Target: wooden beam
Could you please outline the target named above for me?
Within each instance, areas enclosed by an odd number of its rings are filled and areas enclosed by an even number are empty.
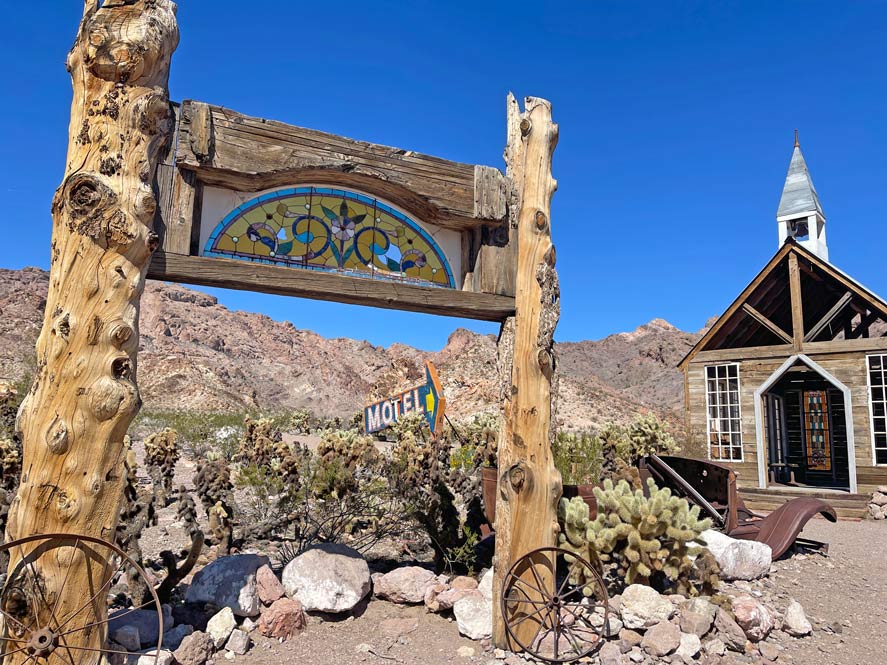
[[[783,330],[769,319],[762,314],[748,303],[744,303],[742,306],[743,311],[775,335],[779,337],[788,343],[792,343],[793,339]]]
[[[793,251],[789,255],[789,276],[790,284],[793,337],[792,342],[795,349],[800,350],[804,340],[804,325],[803,314],[802,293],[800,279],[800,274],[797,256]]]
[[[21,481],[8,512],[5,541],[57,532],[114,542],[125,484],[126,434],[141,405],[136,379],[139,342],[139,309],[147,268],[158,240],[153,228],[157,204],[152,181],[174,127],[168,93],[169,64],[179,39],[173,0],[116,3],[87,0],[66,65],[73,87],[65,172],[53,199],[50,268],[42,328],[36,344],[36,366],[30,389],[21,405],[16,423],[22,439]],[[16,631],[19,649],[4,648],[6,665],[27,663],[40,657],[47,663],[59,637],[56,658],[85,665],[100,662],[108,633],[106,592],[111,590],[116,566],[104,559],[112,553],[99,545],[97,549],[72,535],[70,539],[34,540],[9,550],[7,580],[16,587],[18,611],[3,597],[4,636]],[[30,637],[34,646],[42,634],[53,644],[44,651],[26,649]],[[64,633],[59,633],[59,616],[75,620]],[[130,542],[127,553],[140,558]],[[25,621],[27,628],[8,612],[12,611]]]
[[[809,342],[815,340],[816,338],[852,300],[853,295],[848,291],[843,295],[833,307],[829,309],[827,313],[808,331],[804,337],[804,342]]]
[[[787,357],[793,353],[793,344],[783,344],[781,345],[773,345],[738,348],[699,351],[694,357],[691,364],[706,364],[715,362],[736,361],[751,359],[763,359],[781,357]]]
[[[396,204],[425,222],[460,230],[502,221],[505,217],[507,183],[504,175],[495,168],[454,162],[406,150],[364,142],[266,119],[256,118],[204,103],[187,100],[183,104],[178,138],[177,165],[194,171],[200,181],[210,185],[249,192],[285,185],[302,184],[335,185],[360,189]]]
[[[553,462],[552,445],[555,431],[556,361],[553,336],[559,317],[559,287],[550,230],[550,203],[557,184],[551,173],[552,154],[557,141],[557,125],[552,122],[550,102],[536,98],[526,98],[524,111],[521,115],[512,97],[509,101],[510,118],[516,120],[524,145],[519,219],[516,306],[509,435],[498,450],[499,477],[496,516],[496,558],[494,566],[494,597],[500,597],[507,572],[514,562],[532,550],[557,544],[557,506],[561,493],[561,477]],[[532,575],[553,594],[554,580],[541,555],[529,569],[516,573],[530,581]],[[497,646],[514,650],[517,646],[508,638],[500,611],[494,611],[493,639]],[[516,629],[516,637],[525,644],[531,642],[543,619],[524,621]]]
[[[860,337],[860,336],[867,337],[869,327],[879,318],[879,313],[875,311],[870,311],[869,313],[861,317],[860,323],[847,335],[847,339],[854,339]]]
[[[157,251],[147,274],[150,279],[275,294],[417,312],[482,320],[502,321],[514,313],[514,298],[498,295],[486,294],[364,278],[222,258],[185,256]]]

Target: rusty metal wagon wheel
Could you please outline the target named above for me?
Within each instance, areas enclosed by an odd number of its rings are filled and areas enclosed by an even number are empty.
[[[512,642],[528,653],[542,660],[560,663],[574,661],[596,652],[609,634],[608,598],[605,585],[600,575],[585,559],[562,548],[546,547],[531,551],[516,561],[506,575],[501,596],[501,609],[507,633]]]
[[[158,635],[153,662],[158,661],[163,632],[162,609],[159,599],[144,570],[116,545],[91,536],[72,534],[46,534],[26,537],[0,545],[0,555],[16,563],[6,576],[0,595],[0,665],[8,665],[13,662],[40,665],[88,665],[101,662],[125,662],[129,652],[109,647],[101,638],[109,624],[111,611],[116,608],[114,586],[127,576],[131,579],[140,578],[151,599],[141,604],[141,598],[132,600],[136,606],[116,612],[114,619],[121,618],[140,609],[156,610]],[[58,591],[71,583],[88,583],[89,598],[77,608],[62,610]],[[69,576],[76,556],[86,570],[89,580],[75,580]],[[45,576],[52,576],[48,584]]]

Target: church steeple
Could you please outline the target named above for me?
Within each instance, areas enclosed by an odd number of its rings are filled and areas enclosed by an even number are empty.
[[[777,212],[780,246],[790,237],[823,259],[828,261],[828,250],[826,242],[825,217],[817,194],[800,148],[797,130],[795,130],[795,143],[789,167]]]

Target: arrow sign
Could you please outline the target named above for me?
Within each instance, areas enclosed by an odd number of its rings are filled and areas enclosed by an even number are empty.
[[[426,373],[426,383],[407,390],[369,405],[365,407],[365,432],[370,433],[377,432],[393,424],[404,415],[415,412],[421,412],[428,423],[432,434],[436,434],[441,428],[444,416],[446,402],[438,376],[431,361],[425,363]]]

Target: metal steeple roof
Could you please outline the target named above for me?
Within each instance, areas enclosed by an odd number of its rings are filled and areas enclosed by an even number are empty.
[[[795,145],[777,212],[777,218],[808,212],[815,211],[824,218],[824,214],[818,197],[798,142],[796,133]]]

